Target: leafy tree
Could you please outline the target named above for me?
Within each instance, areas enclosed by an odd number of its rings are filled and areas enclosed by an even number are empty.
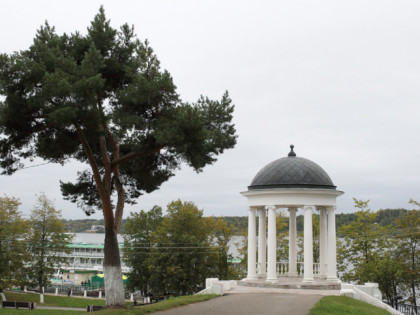
[[[236,144],[235,129],[232,120],[233,106],[226,91],[220,102],[201,97],[194,104],[182,102],[169,73],[160,69],[159,61],[147,41],[143,43],[136,38],[133,27],[124,24],[119,30],[112,28],[102,6],[88,28],[86,36],[79,33],[58,35],[54,28],[47,23],[39,29],[30,48],[10,55],[0,55],[0,94],[6,97],[0,104],[0,163],[4,174],[11,174],[23,166],[21,159],[39,157],[50,162],[63,164],[71,158],[87,164],[89,168],[79,173],[77,183],[61,183],[61,189],[65,198],[78,204],[88,214],[100,208],[104,215],[105,235],[105,253],[104,264],[106,305],[124,306],[124,295],[117,238],[121,223],[125,203],[134,203],[141,194],[152,192],[172,176],[183,162],[197,171],[216,161],[215,157]]]
[[[246,228],[247,228],[248,217],[246,216],[223,216],[222,218],[228,225],[232,225],[234,230],[234,235],[241,235],[241,231]]]
[[[276,252],[277,262],[281,262],[288,261],[289,249],[289,242],[288,235],[289,237],[288,226],[288,218],[286,217],[284,212],[281,212],[277,214],[276,219],[276,242],[277,248]],[[280,270],[280,272],[287,272],[287,270]]]
[[[348,266],[352,266],[352,270],[347,270],[343,273],[342,278],[347,281],[354,281],[361,283],[373,281],[371,270],[372,262],[376,262],[383,252],[392,246],[388,237],[390,234],[390,227],[380,227],[376,222],[378,213],[372,212],[368,206],[368,201],[364,201],[353,198],[355,203],[355,207],[359,209],[356,213],[357,217],[356,221],[346,225],[342,225],[339,230],[345,239],[338,248],[339,261]],[[343,266],[340,267],[339,270],[343,270]]]
[[[25,263],[29,258],[26,249],[26,244],[25,239],[29,231],[27,220],[22,219],[22,215],[19,209],[20,202],[17,198],[4,196],[5,197],[0,197],[0,278],[0,293],[3,289],[13,285],[22,285],[24,276],[22,272]]]
[[[378,283],[379,288],[387,300],[388,304],[396,308],[399,294],[400,286],[403,281],[402,275],[403,271],[403,266],[395,250],[390,249],[383,252],[380,257],[378,256],[371,260],[366,264],[369,265],[365,268],[370,274],[372,281]]]
[[[226,280],[231,279],[236,279],[238,275],[237,271],[228,260],[233,258],[231,254],[229,254],[229,245],[232,238],[234,234],[234,228],[232,224],[227,224],[223,218],[217,218],[212,221],[213,226],[213,230],[212,232],[214,240],[213,241],[213,246],[215,246],[216,253],[215,274],[217,278]],[[205,219],[210,221],[213,218],[208,218],[210,219]]]
[[[313,243],[313,262],[316,263],[320,263],[320,219],[319,215],[313,213],[312,218],[312,223]]]
[[[146,294],[150,285],[150,280],[151,274],[149,269],[150,253],[152,246],[152,241],[151,236],[152,232],[157,230],[163,218],[162,215],[162,209],[156,206],[147,212],[142,210],[140,213],[136,213],[132,212],[128,218],[125,226],[124,243],[124,256],[127,266],[131,267],[131,272],[129,273],[128,288],[133,289],[138,288],[145,294]]]
[[[355,207],[359,209],[356,213],[356,221],[340,227],[340,232],[344,237],[344,241],[339,243],[338,251],[339,271],[343,272],[342,278],[347,281],[355,281],[356,283],[377,282],[382,293],[391,305],[396,306],[397,299],[403,279],[402,277],[403,269],[400,256],[398,252],[398,244],[392,236],[394,230],[392,226],[381,226],[377,223],[380,212],[372,212],[368,206],[368,201],[357,200],[354,197]],[[350,271],[344,266],[353,266]]]
[[[64,232],[64,224],[61,217],[61,211],[55,209],[52,201],[47,198],[45,194],[39,194],[37,202],[31,213],[30,222],[31,233],[28,239],[28,250],[32,257],[28,263],[27,272],[28,278],[30,283],[39,287],[41,293],[44,286],[48,284],[50,279],[57,268],[67,262],[67,258],[61,254],[66,253],[70,253],[69,245],[72,237]]]
[[[248,227],[246,226],[241,229],[240,234],[241,238],[235,244],[238,249],[239,254],[241,258],[241,260],[239,264],[240,277],[245,278],[246,278],[247,274],[246,275],[247,270],[248,256]]]
[[[155,294],[159,293],[174,292],[180,294],[190,294],[195,293],[204,285],[205,279],[212,275],[213,268],[213,261],[211,257],[214,253],[212,246],[212,225],[208,218],[203,218],[203,212],[190,202],[183,202],[179,200],[170,203],[167,207],[167,215],[163,218],[162,222],[156,232],[152,234],[153,244],[149,262],[149,271],[151,275],[151,286],[152,290]]]
[[[399,261],[401,261],[403,265],[403,275],[405,282],[410,289],[411,293],[410,303],[417,305],[417,300],[416,296],[418,288],[420,284],[420,210],[413,210],[407,212],[405,216],[396,220],[397,228],[399,232],[397,235],[398,241],[398,245]],[[420,203],[410,199],[410,203],[420,206]]]

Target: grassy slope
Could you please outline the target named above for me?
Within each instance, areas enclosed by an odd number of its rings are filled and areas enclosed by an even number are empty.
[[[27,310],[17,309],[19,310],[13,309],[1,309],[0,307],[0,314],[2,315],[17,314],[15,315],[21,314],[26,315],[24,314],[31,315],[55,315],[59,314],[57,313],[58,311],[60,315],[80,315],[85,314],[84,312],[76,311],[65,311],[59,310],[61,311],[53,310]]]
[[[53,306],[68,307],[85,308],[89,305],[105,305],[105,301],[102,299],[89,299],[72,297],[62,296],[48,295],[44,295],[44,302],[43,306]],[[34,302],[38,305],[42,305],[39,302],[39,294],[25,294],[21,293],[5,292],[6,297],[8,301],[17,301]]]
[[[142,314],[154,312],[188,304],[208,300],[217,297],[217,295],[193,295],[191,296],[186,296],[173,298],[157,303],[145,306],[130,307],[124,310],[104,310],[95,312],[95,314],[107,314],[111,315],[126,314]],[[88,305],[104,305],[104,300],[94,299],[88,299],[45,295],[44,299],[46,303],[42,306],[50,306],[71,307],[84,308]],[[23,294],[19,293],[5,292],[6,296],[9,301],[20,301],[35,302],[39,305],[39,294]],[[46,314],[48,315],[57,314],[57,310],[40,310],[30,311],[7,309],[0,309],[0,314]],[[69,314],[83,314],[82,312],[74,311],[61,311],[60,309],[59,313],[64,315]],[[131,305],[133,303],[127,303],[127,305]]]
[[[135,315],[133,314],[139,315],[158,311],[165,310],[175,307],[189,304],[197,302],[204,301],[217,297],[217,295],[193,295],[189,296],[185,296],[172,298],[158,303],[145,306],[137,307],[131,307],[126,310],[106,310],[95,312],[95,314],[102,315],[117,315],[128,314]]]
[[[321,299],[310,311],[310,315],[338,315],[342,314],[357,315],[386,315],[391,314],[385,310],[372,305],[365,302],[354,299],[349,297],[339,296],[328,296]]]

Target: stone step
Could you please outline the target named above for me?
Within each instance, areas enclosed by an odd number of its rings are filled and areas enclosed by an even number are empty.
[[[238,281],[238,285],[242,286],[253,287],[270,288],[293,289],[301,289],[324,290],[341,290],[341,283],[303,283],[299,282],[295,283],[283,283],[279,282],[275,283],[269,283],[261,281]]]

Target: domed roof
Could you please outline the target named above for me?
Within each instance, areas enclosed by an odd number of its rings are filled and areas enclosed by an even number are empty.
[[[301,157],[297,157],[293,150],[294,146],[291,144],[291,150],[287,157],[281,158],[270,163],[260,170],[254,178],[251,184],[248,188],[249,190],[279,188],[307,188],[330,189],[336,189],[328,174],[317,164],[307,159]]]

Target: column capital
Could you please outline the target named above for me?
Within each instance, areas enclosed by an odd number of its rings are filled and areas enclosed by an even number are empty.
[[[258,208],[258,212],[259,216],[267,214],[266,213],[266,211],[265,207],[260,207],[262,208]]]
[[[304,205],[303,208],[305,210],[309,210],[313,211],[315,208],[315,206],[313,205]]]
[[[265,209],[268,210],[275,210],[278,208],[276,206],[272,205],[269,205],[265,206]]]
[[[320,207],[316,209],[318,210],[320,215],[328,214],[327,213],[327,209],[324,207]]]
[[[336,206],[328,206],[330,207],[326,207],[326,210],[329,212],[334,212],[336,210]]]
[[[296,208],[298,207],[291,207],[287,209],[289,210],[287,211],[291,212],[295,212],[296,213],[298,209]]]

